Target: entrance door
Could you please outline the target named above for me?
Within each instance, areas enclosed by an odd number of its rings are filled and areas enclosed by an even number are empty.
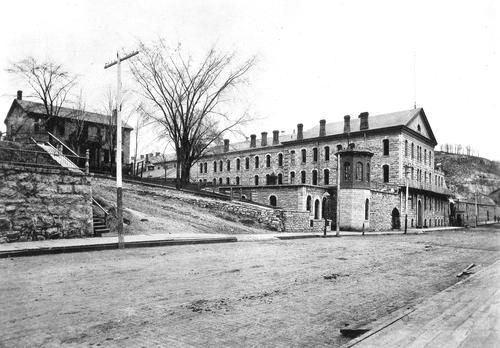
[[[421,200],[418,200],[417,209],[417,226],[418,228],[422,228],[423,222],[423,213],[422,204]]]
[[[401,225],[400,218],[400,214],[397,208],[394,208],[392,212],[392,229],[400,229]]]

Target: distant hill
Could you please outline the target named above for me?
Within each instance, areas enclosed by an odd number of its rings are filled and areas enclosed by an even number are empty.
[[[435,154],[435,162],[437,166],[440,163],[445,174],[447,185],[453,192],[466,197],[471,197],[476,192],[480,193],[484,195],[489,195],[500,188],[500,162],[494,161],[479,157],[437,151]]]

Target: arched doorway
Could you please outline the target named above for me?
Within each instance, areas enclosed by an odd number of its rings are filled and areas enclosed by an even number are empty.
[[[392,217],[392,229],[400,229],[401,225],[400,220],[400,214],[397,208],[394,208],[391,215]]]
[[[320,209],[319,211],[320,203],[319,199],[316,199],[314,205],[314,219],[319,219],[319,218]]]
[[[423,216],[422,201],[420,200],[418,200],[417,207],[417,228],[422,228],[423,222]]]

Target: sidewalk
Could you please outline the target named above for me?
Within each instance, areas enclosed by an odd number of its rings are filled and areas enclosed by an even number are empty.
[[[125,241],[125,248],[147,247],[173,245],[199,244],[216,243],[241,242],[247,242],[271,240],[281,240],[323,237],[323,233],[314,233],[310,232],[300,233],[284,233],[249,234],[245,235],[201,234],[162,234],[140,235],[127,235],[124,237]],[[118,245],[117,236],[108,236],[104,237],[48,240],[42,241],[19,242],[0,244],[0,258],[4,258],[18,256],[30,256],[48,254],[91,251],[117,249]],[[457,227],[436,227],[438,228],[418,229],[409,229],[407,234],[414,234],[438,231],[462,229]],[[377,235],[403,234],[403,231],[385,231],[381,232],[366,232],[364,236]],[[362,236],[361,232],[340,231],[339,236]],[[328,231],[327,238],[335,237],[335,231]]]
[[[424,301],[414,308],[406,308],[376,322],[371,326],[373,329],[361,336],[345,344],[343,348],[360,347],[498,347],[500,343],[500,260],[471,276]]]

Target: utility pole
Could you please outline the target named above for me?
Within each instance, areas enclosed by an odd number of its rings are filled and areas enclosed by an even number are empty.
[[[105,64],[104,69],[110,68],[116,64],[117,66],[117,82],[116,105],[117,114],[116,123],[116,131],[117,147],[115,159],[116,161],[116,176],[117,198],[117,219],[118,241],[119,250],[124,248],[123,223],[123,214],[122,191],[122,133],[121,110],[121,62],[138,54],[140,52],[136,51],[121,58],[119,53],[117,51],[117,60],[111,63]]]
[[[405,223],[404,234],[408,233],[407,232],[408,213],[408,191],[409,193],[408,186],[408,170],[406,166],[405,168],[405,181],[406,185],[405,200]]]
[[[340,174],[341,176],[340,169],[340,154],[341,153],[337,152],[337,185],[336,214],[336,237],[340,236],[339,235],[340,215]]]

